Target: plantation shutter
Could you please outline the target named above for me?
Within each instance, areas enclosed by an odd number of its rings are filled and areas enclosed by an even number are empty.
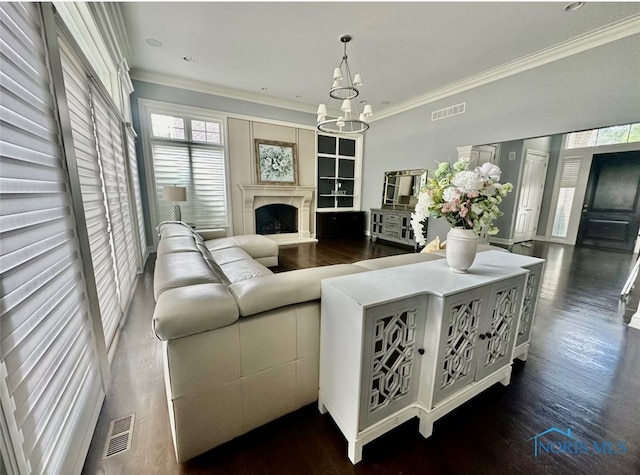
[[[582,157],[565,157],[563,160],[559,186],[558,195],[551,235],[554,237],[566,237],[568,232],[576,186],[578,180],[581,162]]]
[[[119,202],[125,248],[122,250],[126,257],[125,265],[120,276],[123,281],[123,285],[127,288],[128,292],[124,301],[126,306],[130,298],[136,281],[138,270],[138,260],[136,247],[137,235],[133,230],[134,218],[132,215],[132,208],[133,198],[129,194],[129,182],[127,166],[127,159],[125,154],[124,129],[122,122],[111,109],[109,109],[111,129],[115,163],[117,173]]]
[[[76,473],[80,471],[104,395],[96,346],[91,330],[91,323],[67,175],[59,143],[59,135],[42,32],[42,22],[39,3],[1,3],[0,8],[0,163],[0,276],[2,291],[0,298],[0,401],[4,429],[8,432],[11,455],[7,465],[21,473]]]
[[[192,146],[192,155],[193,195],[194,199],[188,207],[195,223],[204,223],[207,227],[227,226],[226,193],[224,162],[224,157],[221,149],[216,149]]]
[[[125,212],[128,205],[128,195],[126,191],[126,176],[122,176],[124,171],[121,138],[117,121],[111,118],[112,113],[104,99],[94,91],[92,97],[96,133],[100,160],[102,167],[109,216],[111,224],[111,232],[115,250],[116,264],[116,277],[118,281],[121,300],[121,311],[125,307],[131,293],[136,275],[134,270],[136,265],[135,255],[129,252],[129,247],[134,245],[132,241],[127,242],[128,235],[130,235],[130,216]]]
[[[92,118],[88,79],[83,69],[76,60],[71,48],[64,39],[59,38],[66,94],[70,114],[73,142],[82,194],[82,198],[90,244],[91,254],[106,345],[110,345],[121,317],[118,290],[114,268],[114,251],[110,237],[105,200]]]
[[[197,145],[154,141],[152,148],[159,217],[161,221],[170,220],[172,203],[163,199],[163,189],[165,185],[172,185],[183,186],[187,188],[187,201],[179,204],[181,208],[183,221],[193,222],[199,227],[223,227],[228,225],[226,203],[226,187],[223,150],[209,147],[201,147]]]
[[[140,180],[135,147],[135,136],[133,130],[127,129],[126,133],[127,141],[127,146],[128,156],[135,208],[135,213],[137,217],[137,231],[140,245],[141,255],[139,273],[143,272],[143,264],[146,260],[149,253],[146,241],[146,237],[140,185]]]

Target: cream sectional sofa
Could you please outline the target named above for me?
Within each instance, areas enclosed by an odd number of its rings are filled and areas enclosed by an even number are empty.
[[[158,227],[160,235],[154,278],[156,306],[153,318],[153,331],[162,342],[166,389],[172,433],[177,460],[183,462],[253,429],[317,400],[319,373],[320,293],[321,279],[441,258],[438,254],[407,254],[336,265],[274,273],[265,266],[277,265],[277,244],[263,236],[238,236],[229,238],[205,239],[181,223],[163,223]]]

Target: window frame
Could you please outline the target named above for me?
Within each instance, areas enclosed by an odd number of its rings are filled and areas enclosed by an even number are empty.
[[[225,198],[227,213],[227,224],[221,227],[226,230],[228,235],[233,235],[233,225],[231,199],[230,163],[227,136],[228,126],[227,121],[229,116],[219,111],[154,100],[139,98],[138,103],[144,162],[146,173],[147,196],[152,230],[156,228],[160,222],[158,198],[157,199],[155,171],[153,159],[153,142],[169,144],[178,143],[199,147],[208,146],[222,150],[225,170]],[[167,115],[185,119],[185,140],[154,137],[152,133],[151,114]],[[214,144],[209,142],[191,141],[191,125],[190,120],[202,120],[208,122],[219,122],[221,127],[221,144]],[[158,240],[157,233],[152,232],[154,251]]]

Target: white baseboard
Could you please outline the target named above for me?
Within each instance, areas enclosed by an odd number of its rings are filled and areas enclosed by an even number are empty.
[[[636,312],[632,317],[630,323],[629,322],[629,327],[640,330],[640,313],[638,312]]]

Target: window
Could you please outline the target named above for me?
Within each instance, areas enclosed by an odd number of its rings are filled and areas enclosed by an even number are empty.
[[[566,149],[571,149],[628,143],[640,141],[640,123],[601,128],[567,134]]]
[[[553,237],[565,238],[567,234],[576,186],[577,184],[581,161],[581,157],[566,157],[563,161],[557,203],[554,218],[552,232]]]
[[[211,117],[203,117],[198,114],[174,114],[151,109],[148,114],[150,127],[150,147],[154,173],[158,221],[171,220],[171,208],[173,203],[163,200],[163,187],[170,185],[182,186],[187,188],[187,201],[180,204],[183,220],[199,228],[229,227],[225,164],[224,131],[222,119]]]

